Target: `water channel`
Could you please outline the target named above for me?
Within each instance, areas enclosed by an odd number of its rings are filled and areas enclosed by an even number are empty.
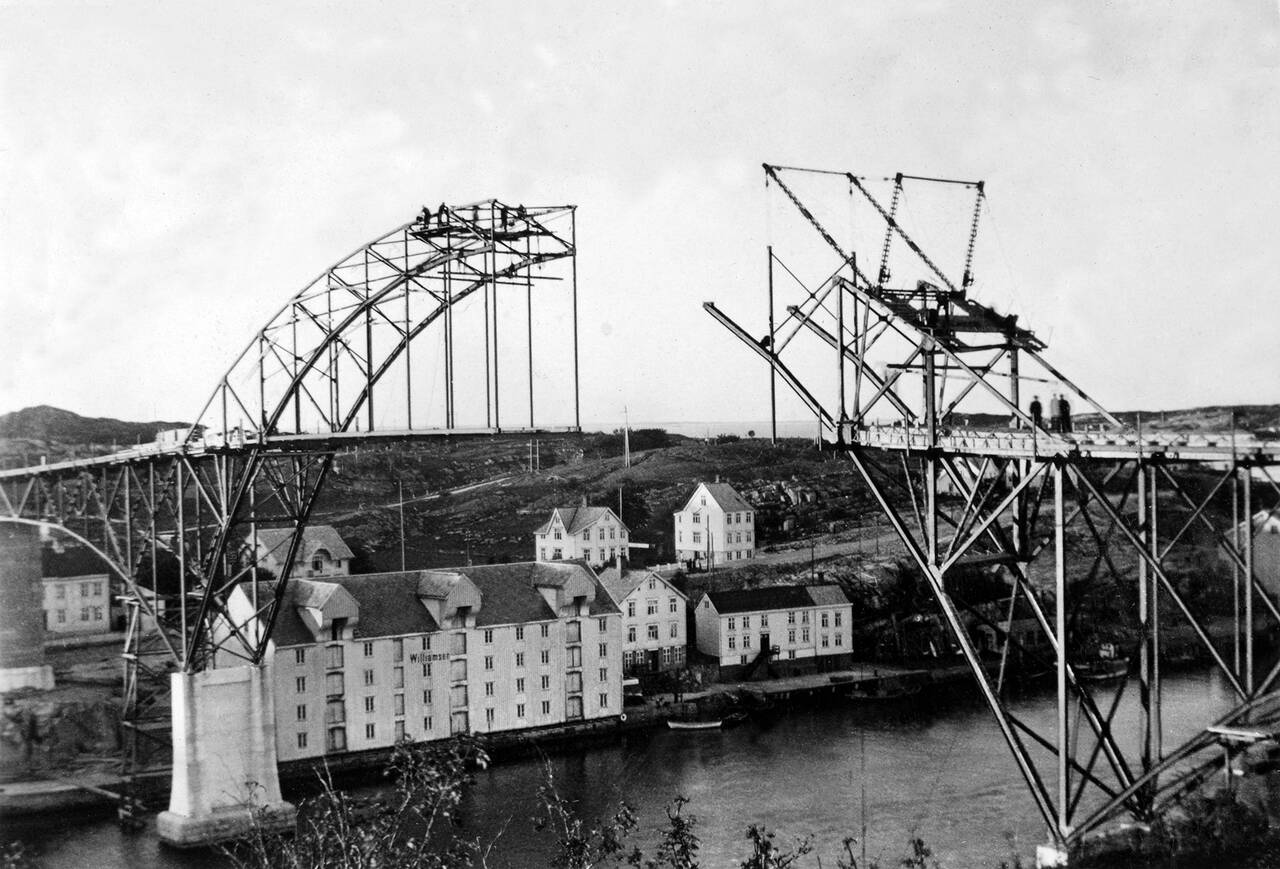
[[[640,817],[639,845],[651,846],[665,816],[662,808],[678,793],[692,799],[687,810],[698,817],[704,867],[733,867],[745,852],[744,832],[750,822],[764,823],[784,837],[812,835],[824,866],[832,866],[843,837],[860,833],[864,784],[869,854],[895,866],[910,834],[923,837],[944,867],[995,866],[1015,850],[1026,858],[1045,837],[1041,822],[989,712],[975,699],[964,698],[898,708],[840,703],[797,709],[767,725],[749,723],[729,731],[687,732],[657,731],[628,737],[626,741],[538,759],[504,762],[482,773],[464,808],[468,834],[487,840],[501,834],[488,865],[496,867],[545,867],[552,844],[548,834],[535,832],[530,819],[538,812],[537,793],[549,761],[560,794],[581,801],[586,813],[610,813],[621,799],[630,802]],[[179,854],[159,847],[151,834],[120,834],[111,817],[60,817],[8,822],[5,833],[37,843],[41,866],[115,869],[143,865],[186,867],[210,864],[210,854]],[[1165,678],[1165,744],[1170,748],[1232,703],[1229,687],[1212,673],[1184,672]],[[1027,694],[1015,702],[1015,713],[1047,735],[1053,733],[1054,699],[1048,690]],[[1118,729],[1129,752],[1137,735],[1136,686],[1130,686],[1120,707]]]

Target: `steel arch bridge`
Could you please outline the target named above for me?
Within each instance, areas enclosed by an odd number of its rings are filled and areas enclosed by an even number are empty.
[[[210,392],[192,427],[158,436],[156,442],[101,456],[0,471],[0,516],[68,527],[107,556],[122,582],[128,612],[125,669],[126,774],[146,767],[147,746],[162,741],[169,725],[158,680],[170,671],[197,672],[223,661],[261,663],[302,535],[337,451],[358,443],[579,430],[576,206],[520,206],[488,199],[475,204],[425,207],[410,221],[355,249],[294,294],[251,339]],[[256,534],[266,526],[290,531],[278,583],[260,583]],[[229,618],[225,603],[233,587],[251,583],[255,617],[237,623]]]
[[[826,447],[844,452],[892,525],[931,590],[947,633],[968,665],[1054,845],[1065,852],[1107,822],[1126,817],[1149,822],[1250,745],[1280,733],[1280,662],[1265,668],[1256,635],[1280,628],[1280,605],[1254,569],[1252,518],[1263,499],[1280,500],[1280,441],[1233,430],[1179,435],[1124,424],[1044,359],[1045,341],[973,296],[975,243],[985,200],[985,184],[905,175],[883,178],[765,165],[766,186],[808,248],[808,260],[786,260],[769,245],[767,323],[750,333],[709,301],[703,308],[768,365],[776,437],[776,383],[780,379],[816,418]],[[1215,720],[1167,723],[1162,714],[1162,673],[1190,647],[1210,662],[1234,700]],[[907,188],[940,188],[972,196],[954,251],[959,280],[919,243],[904,208]],[[1103,603],[1122,612],[1130,632],[1115,661],[1127,661],[1120,683],[1100,683],[1088,655],[1099,644],[1083,612],[1103,582],[1122,597]],[[1053,674],[1057,712],[1052,728],[1038,728],[1019,715],[1004,690],[1011,655]],[[1061,390],[1078,407],[1092,408],[1084,431],[1057,431],[1027,413],[1026,386],[1037,383]],[[1206,574],[1220,560],[1219,598],[1230,601],[1229,631],[1222,630],[1222,618],[1178,581],[1190,569]],[[976,569],[998,575],[1008,591],[998,605],[968,599],[962,575]],[[836,221],[813,203],[847,197],[854,230],[851,247],[837,240]],[[1138,732],[1125,732],[1117,717],[1130,685],[1137,686]],[[997,639],[997,654],[984,656],[974,639],[983,631]],[[775,299],[779,283],[795,303]],[[1015,631],[1017,610],[1029,631]],[[799,193],[798,182],[811,184],[813,195]],[[801,261],[818,277],[802,279]]]

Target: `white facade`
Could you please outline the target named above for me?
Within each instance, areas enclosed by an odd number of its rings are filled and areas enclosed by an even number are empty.
[[[406,734],[419,741],[445,738],[460,732],[486,733],[534,728],[619,715],[622,710],[621,615],[589,570],[579,565],[531,565],[525,564],[347,577],[329,581],[303,580],[289,587],[295,622],[275,632],[281,638],[272,651],[278,757],[286,760],[389,747]],[[238,588],[237,610],[248,611],[249,604]]]
[[[764,646],[777,647],[776,660],[782,661],[847,654],[851,651],[852,631],[852,606],[837,586],[776,586],[741,591],[704,593],[697,601],[695,612],[696,643],[700,652],[716,658],[721,666],[745,665],[756,658]]]
[[[755,510],[728,483],[699,483],[693,494],[681,510],[674,513],[674,542],[678,560],[706,569],[755,557]]]
[[[110,630],[110,585],[108,575],[104,573],[76,576],[43,578],[43,604],[46,631],[57,634],[84,633],[102,633]]]
[[[597,568],[613,562],[620,557],[626,559],[628,550],[628,529],[618,516],[609,508],[583,506],[577,507],[555,508],[547,522],[534,531],[535,560],[541,562],[568,560],[582,560]]]
[[[645,570],[623,571],[613,568],[602,572],[600,578],[622,613],[624,675],[678,669],[686,665],[687,635],[687,597],[672,584],[655,572]]]

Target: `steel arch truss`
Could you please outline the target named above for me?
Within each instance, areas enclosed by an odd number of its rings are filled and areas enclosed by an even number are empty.
[[[188,441],[212,448],[222,444],[260,443],[268,439],[320,437],[357,431],[399,433],[417,429],[502,428],[500,340],[527,352],[529,390],[528,427],[533,428],[533,289],[554,281],[571,282],[573,312],[571,325],[574,363],[574,427],[577,423],[576,246],[573,206],[529,207],[490,200],[472,205],[424,208],[417,218],[352,252],[298,292],[244,348],[203,407]],[[456,320],[461,305],[472,296],[483,297],[475,307],[483,320],[484,376],[483,390],[486,398],[483,419],[464,420],[457,401]],[[435,419],[415,418],[415,376],[431,366],[414,359],[437,359],[443,346],[443,410]],[[498,334],[499,304],[515,308],[517,295],[527,334],[517,337]],[[558,260],[571,264],[568,270],[551,268]],[[508,413],[512,424],[525,413]]]
[[[776,438],[776,382],[780,379],[816,417],[830,447],[847,453],[928,584],[947,632],[971,671],[1053,841],[1065,847],[1121,815],[1147,820],[1208,778],[1251,739],[1280,730],[1280,664],[1261,669],[1253,640],[1259,632],[1280,628],[1280,610],[1253,570],[1252,541],[1255,494],[1279,501],[1280,444],[1245,433],[1168,434],[1129,429],[1042,357],[1045,346],[1034,334],[971,297],[974,243],[985,195],[983,184],[895,175],[887,206],[872,194],[870,180],[848,173],[815,172],[846,186],[851,200],[868,202],[883,231],[846,248],[784,178],[796,170],[765,165],[766,177],[830,251],[819,283],[809,286],[769,247],[769,326],[758,338],[709,301],[703,307],[768,365]],[[898,213],[905,181],[960,185],[976,192],[961,281],[953,280],[915,240]],[[1213,722],[1198,722],[1191,736],[1161,720],[1162,669],[1183,658],[1209,661],[1234,698],[1233,708]],[[1024,407],[1026,384],[1044,383],[1096,412],[1084,433],[1034,420]],[[1021,717],[1004,696],[1009,677],[1041,672],[1056,681],[1056,715],[1049,727]],[[1128,667],[1113,684],[1096,681],[1104,641]],[[775,275],[799,286],[801,299],[776,313]],[[1090,621],[1090,612],[1110,607],[1118,636],[1103,636]],[[1137,696],[1138,732],[1118,724],[1127,691]],[[893,246],[905,247],[909,267],[888,267]],[[920,279],[890,285],[892,274],[913,269]],[[867,274],[872,257],[859,258],[858,249],[879,253],[874,279]],[[978,636],[995,642],[981,650]]]

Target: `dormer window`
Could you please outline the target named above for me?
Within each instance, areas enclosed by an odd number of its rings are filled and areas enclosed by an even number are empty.
[[[322,570],[325,564],[329,559],[329,553],[323,549],[319,549],[313,555],[311,565],[313,570],[318,571]]]
[[[342,640],[344,632],[346,627],[347,619],[343,618],[333,619],[331,626],[331,641],[337,641]]]

